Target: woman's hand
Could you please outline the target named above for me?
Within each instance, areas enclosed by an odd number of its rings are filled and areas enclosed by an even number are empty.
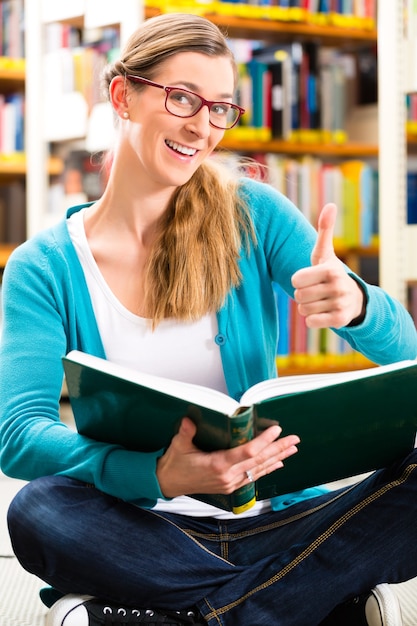
[[[161,490],[165,497],[172,498],[181,495],[189,495],[197,493],[216,494],[229,494],[249,482],[245,471],[250,471],[255,481],[261,477],[283,466],[283,460],[297,452],[298,436],[291,435],[278,439],[282,429],[277,425],[271,426],[251,441],[235,448],[205,453],[194,446],[193,441],[196,431],[196,427],[192,420],[186,417],[182,421],[179,431],[173,438],[171,443],[165,454],[157,461],[157,476]]]
[[[311,328],[326,328],[330,327],[339,328],[346,326],[356,320],[360,321],[365,312],[365,296],[358,283],[352,277],[348,275],[342,262],[336,257],[333,246],[333,235],[337,209],[334,204],[326,204],[320,213],[318,225],[318,237],[311,256],[311,267],[304,268],[296,272],[292,278],[292,283],[295,290],[294,297],[297,304],[299,313],[305,317],[307,326]]]

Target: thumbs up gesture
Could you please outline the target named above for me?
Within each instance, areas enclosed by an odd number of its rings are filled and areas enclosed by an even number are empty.
[[[364,294],[358,283],[347,274],[345,266],[336,256],[333,245],[333,235],[337,212],[337,207],[333,204],[326,204],[320,212],[318,223],[318,237],[311,255],[311,266],[297,271],[292,278],[292,284],[295,289],[294,296],[298,306],[299,313],[305,317],[307,326],[311,328],[324,328],[329,327],[340,328],[347,325],[364,314]]]

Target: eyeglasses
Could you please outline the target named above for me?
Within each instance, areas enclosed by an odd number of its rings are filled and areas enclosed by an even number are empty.
[[[188,118],[194,116],[206,105],[209,111],[209,122],[213,127],[224,130],[230,129],[236,125],[241,116],[246,111],[241,106],[227,102],[209,101],[197,94],[188,90],[176,87],[164,86],[144,78],[133,75],[126,75],[126,78],[132,82],[144,84],[162,89],[166,91],[165,105],[166,111],[175,116],[183,118]]]

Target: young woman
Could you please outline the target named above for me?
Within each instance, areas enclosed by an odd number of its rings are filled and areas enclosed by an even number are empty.
[[[366,598],[377,583],[401,581],[417,575],[416,453],[349,489],[333,492],[318,488],[260,503],[244,515],[234,516],[186,496],[196,493],[227,493],[280,467],[297,450],[298,434],[279,438],[279,426],[272,426],[249,443],[228,451],[205,453],[193,446],[194,423],[185,416],[169,447],[156,453],[135,452],[80,436],[59,421],[59,403],[63,374],[61,357],[74,348],[146,371],[210,386],[238,398],[253,383],[276,376],[275,355],[278,331],[272,281],[279,283],[296,301],[310,328],[330,327],[359,351],[380,364],[417,357],[417,337],[413,322],[403,307],[377,287],[365,284],[336,258],[331,241],[336,209],[330,204],[322,210],[318,234],[287,199],[267,185],[223,171],[210,157],[226,130],[236,124],[242,111],[233,101],[236,82],[236,66],[223,35],[210,22],[197,16],[172,14],[148,20],[132,35],[118,61],[107,69],[106,79],[117,128],[110,178],[102,199],[89,205],[72,207],[61,224],[36,236],[17,249],[8,262],[3,281],[4,323],[0,354],[1,460],[4,473],[30,481],[11,503],[8,522],[15,552],[23,567],[52,585],[42,596],[51,604],[48,625],[155,624],[203,624],[233,626],[344,624],[343,619],[366,624],[363,602],[349,602],[349,598]]]

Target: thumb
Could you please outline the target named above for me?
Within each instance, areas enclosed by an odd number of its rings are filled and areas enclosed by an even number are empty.
[[[322,209],[319,215],[318,222],[318,235],[317,240],[311,255],[311,261],[312,265],[317,265],[326,261],[335,255],[333,244],[333,236],[337,213],[337,209],[336,205],[332,203],[327,203]]]
[[[178,434],[184,442],[191,444],[197,430],[195,423],[188,417],[184,417],[181,422],[179,427]]]

